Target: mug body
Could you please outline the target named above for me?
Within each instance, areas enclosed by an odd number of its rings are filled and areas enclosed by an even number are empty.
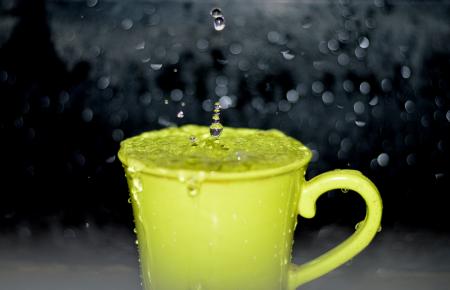
[[[206,176],[192,174],[177,178],[172,174],[153,174],[126,169],[137,231],[142,277],[145,289],[150,290],[198,290],[202,289],[217,290],[266,290],[287,289],[288,272],[290,264],[294,230],[296,226],[298,202],[305,171],[304,166],[290,170],[273,170],[268,174],[255,174],[247,178],[210,179]]]

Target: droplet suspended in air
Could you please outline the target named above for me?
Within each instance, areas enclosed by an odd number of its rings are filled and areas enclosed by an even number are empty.
[[[210,13],[211,16],[215,18],[222,16],[222,12],[220,8],[213,8]]]
[[[224,17],[220,16],[214,19],[214,28],[216,31],[220,31],[224,29],[225,27],[225,21]]]
[[[180,110],[177,114],[177,118],[180,118],[178,119],[184,118],[184,112]]]

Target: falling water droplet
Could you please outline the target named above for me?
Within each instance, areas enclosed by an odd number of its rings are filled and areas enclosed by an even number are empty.
[[[177,114],[177,118],[182,119],[180,118],[184,118],[184,112],[183,111],[179,111]]]
[[[216,31],[220,31],[224,29],[225,27],[225,21],[224,17],[220,16],[214,19],[214,28]]]
[[[213,8],[210,13],[211,16],[215,18],[222,16],[222,12],[220,8]]]

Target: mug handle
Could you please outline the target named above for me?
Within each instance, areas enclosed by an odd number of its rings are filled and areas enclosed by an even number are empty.
[[[363,198],[366,204],[366,215],[364,220],[352,235],[343,242],[331,250],[309,262],[301,265],[290,264],[288,278],[288,289],[292,290],[333,270],[352,258],[364,249],[371,241],[379,229],[382,213],[382,201],[376,186],[366,177],[358,171],[354,170],[335,170],[318,175],[309,181],[307,181],[301,190],[298,208],[298,213],[305,218],[313,218],[316,212],[316,201],[322,194],[330,190],[337,189],[347,189],[355,191]]]

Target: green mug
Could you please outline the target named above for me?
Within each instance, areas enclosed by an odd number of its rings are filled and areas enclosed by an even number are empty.
[[[167,166],[146,161],[146,154],[151,157],[156,147],[166,154],[178,155],[163,147],[171,145],[162,141],[184,130],[187,137],[193,132],[206,136],[209,128],[195,126],[149,132],[122,142],[119,157],[124,166],[129,186],[137,233],[143,284],[147,290],[276,290],[295,289],[301,285],[319,277],[341,265],[362,251],[371,241],[379,229],[382,212],[382,203],[378,190],[372,182],[357,170],[336,170],[324,173],[308,181],[303,178],[312,154],[310,150],[297,141],[274,130],[270,130],[283,142],[289,139],[302,153],[280,166],[271,165],[266,168],[233,171],[232,165],[226,170],[211,170],[205,166],[177,160],[178,156],[166,156],[174,164],[183,164],[187,166]],[[367,209],[365,218],[353,235],[336,247],[319,257],[303,265],[295,265],[290,262],[293,242],[293,233],[296,227],[298,214],[306,218],[314,217],[316,210],[316,202],[320,195],[334,189],[354,190],[364,199]],[[264,131],[245,129],[227,129],[229,138],[244,132],[250,136],[265,139]],[[179,151],[181,160],[186,153]],[[223,134],[224,143],[228,135]],[[154,141],[160,135],[165,137]]]

